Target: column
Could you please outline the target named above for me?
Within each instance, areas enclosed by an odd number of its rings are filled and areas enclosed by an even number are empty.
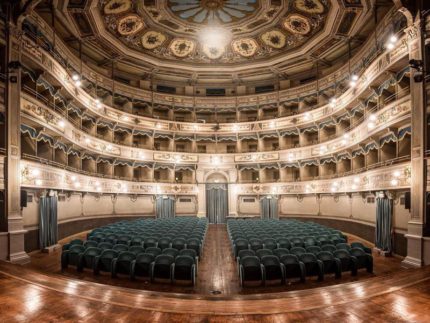
[[[426,245],[424,236],[430,223],[426,220],[426,202],[425,198],[426,194],[426,161],[425,157],[426,141],[426,107],[425,82],[417,78],[421,72],[417,69],[411,68],[412,76],[410,82],[411,101],[412,111],[411,119],[412,127],[411,150],[411,207],[410,218],[408,222],[408,231],[405,236],[407,239],[407,256],[402,263],[408,266],[413,266],[417,267],[426,264],[430,264],[430,252],[428,244]],[[422,23],[419,18],[413,24],[404,31],[408,34],[409,60],[425,61],[423,34],[422,33]]]
[[[29,258],[24,249],[24,236],[26,232],[24,228],[20,204],[20,156],[21,152],[20,131],[21,120],[20,115],[21,66],[21,57],[20,53],[21,41],[21,34],[11,22],[6,31],[6,49],[5,62],[8,67],[6,85],[6,131],[5,184],[5,215],[0,226],[2,231],[7,233],[7,240],[6,235],[2,235],[2,241],[7,243],[0,243],[0,254],[2,258],[15,263],[25,263],[29,262]]]

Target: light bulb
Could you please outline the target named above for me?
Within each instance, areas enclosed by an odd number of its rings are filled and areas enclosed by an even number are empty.
[[[373,114],[369,116],[369,120],[372,121],[376,121],[376,116]]]
[[[373,122],[369,122],[368,124],[368,128],[371,129],[372,129],[376,126],[375,125]]]
[[[32,169],[30,172],[32,176],[36,177],[40,175],[40,170],[38,169]]]
[[[392,187],[393,186],[397,186],[398,184],[398,180],[396,179],[392,179],[391,182]]]
[[[396,42],[397,42],[398,39],[396,35],[392,35],[389,40],[390,42],[394,44]]]
[[[78,74],[74,73],[72,76],[72,80],[76,82],[76,81],[80,80],[80,76]]]
[[[401,174],[400,171],[396,171],[392,174],[396,177],[400,177]]]
[[[352,82],[353,81],[356,81],[360,78],[356,75],[354,73],[351,77]]]
[[[71,178],[72,181],[76,181],[76,176],[74,175],[72,175]]]
[[[36,181],[35,179],[35,184],[39,186],[40,186],[44,183],[43,182],[41,179],[37,179]]]
[[[65,126],[65,122],[62,120],[61,120],[58,122],[58,126],[62,128],[66,127]]]
[[[360,178],[359,177],[355,177],[354,179],[354,183],[359,183],[360,182]]]
[[[80,80],[76,80],[78,81],[75,81],[75,85],[76,87],[80,87],[82,83]]]

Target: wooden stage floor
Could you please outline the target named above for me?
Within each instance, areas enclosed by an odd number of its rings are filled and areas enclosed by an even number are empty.
[[[343,322],[355,321],[408,322],[430,322],[430,267],[418,269],[401,269],[399,259],[375,257],[375,275],[359,272],[358,277],[353,279],[347,274],[340,281],[328,276],[324,283],[317,283],[313,279],[305,284],[295,284],[283,287],[249,288],[242,290],[238,285],[236,269],[229,248],[225,227],[212,225],[208,233],[204,258],[199,269],[199,279],[196,288],[142,282],[130,289],[133,283],[124,277],[113,280],[106,276],[98,278],[89,273],[78,274],[73,270],[60,273],[58,254],[44,255],[38,253],[32,254],[32,265],[21,266],[0,262],[0,322],[138,322],[281,322],[292,321],[330,322],[336,320]],[[222,291],[221,295],[211,295],[212,290]]]

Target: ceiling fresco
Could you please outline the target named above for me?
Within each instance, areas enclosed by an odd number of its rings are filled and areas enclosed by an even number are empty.
[[[129,0],[100,0],[95,6],[97,10],[94,19],[100,19],[102,28],[121,43],[131,49],[154,57],[158,59],[177,60],[198,64],[211,64],[218,62],[225,64],[261,60],[295,50],[316,36],[324,28],[332,7],[331,0],[262,0],[163,0],[159,1]],[[216,32],[209,34],[205,30],[216,27]],[[209,38],[214,38],[211,42]]]

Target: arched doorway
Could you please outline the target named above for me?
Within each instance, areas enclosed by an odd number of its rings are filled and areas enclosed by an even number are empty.
[[[225,223],[228,215],[228,189],[227,178],[224,174],[216,172],[209,175],[206,179],[206,215],[210,224],[221,224]]]

